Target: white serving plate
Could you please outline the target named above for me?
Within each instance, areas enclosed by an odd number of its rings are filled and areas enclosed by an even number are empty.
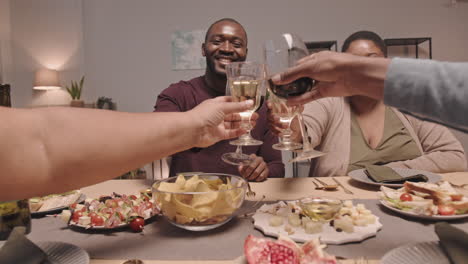
[[[31,213],[32,216],[42,216],[50,214],[55,214],[59,213],[63,210],[67,209],[71,204],[69,204],[69,205],[52,208],[47,210],[32,212]],[[74,203],[81,203],[85,201],[86,197],[86,195],[82,193],[80,196]]]
[[[284,231],[284,224],[277,227],[273,227],[269,225],[269,220],[272,214],[261,212],[269,209],[267,208],[274,207],[275,204],[265,204],[257,210],[253,216],[254,222],[254,226],[266,235],[277,237],[281,234],[286,235],[294,241],[303,243],[316,238],[319,238],[322,243],[329,244],[342,244],[352,242],[360,242],[367,238],[375,236],[382,226],[377,215],[375,223],[364,227],[354,226],[354,232],[350,233],[342,232],[337,232],[334,227],[330,226],[328,222],[323,225],[323,230],[321,233],[313,234],[307,234],[303,228],[301,227],[294,228],[295,232],[294,234],[288,235],[286,231]]]
[[[467,218],[468,214],[454,215],[442,216],[444,215],[428,215],[416,214],[412,212],[407,212],[391,206],[391,204],[384,200],[380,200],[380,202],[384,207],[388,208],[388,209],[403,215],[415,218],[427,220],[439,220],[443,221],[460,219]]]
[[[74,227],[76,227],[80,229],[89,230],[118,230],[122,228],[124,228],[130,225],[130,223],[123,223],[117,226],[111,228],[103,226],[101,226],[81,225],[72,221],[70,221],[69,226]],[[145,226],[147,223],[147,221],[159,214],[155,214],[153,215],[149,216],[151,217],[144,218],[145,222]]]

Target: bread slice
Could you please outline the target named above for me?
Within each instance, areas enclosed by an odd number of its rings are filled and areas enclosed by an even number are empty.
[[[431,183],[416,183],[407,181],[404,185],[406,192],[412,193],[420,196],[424,196],[424,198],[433,199],[435,205],[446,204],[451,204],[456,201],[460,201],[464,198],[463,194],[458,193],[448,182],[443,182],[439,185]]]
[[[418,193],[427,194],[427,195],[428,196],[424,195],[424,198],[426,198],[434,200],[434,204],[438,205],[439,204],[446,199],[446,195],[443,194],[445,193],[440,193],[437,185],[428,183],[416,183],[408,182],[408,181],[404,183],[404,187],[406,192],[421,196],[423,196]]]
[[[79,198],[81,194],[80,192],[76,192],[65,195],[62,195],[54,196],[44,200],[43,204],[39,210],[40,211],[46,211],[54,209],[68,206],[76,202]]]

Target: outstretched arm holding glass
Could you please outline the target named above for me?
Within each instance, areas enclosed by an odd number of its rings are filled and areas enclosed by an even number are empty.
[[[404,59],[367,58],[346,54],[326,51],[313,54],[299,61],[297,65],[282,73],[274,76],[271,80],[278,84],[288,83],[302,77],[309,77],[319,81],[315,89],[305,94],[289,99],[288,103],[293,105],[305,103],[325,97],[364,95],[376,99],[383,99],[386,104],[411,112],[428,116],[433,120],[468,132],[468,116],[464,114],[467,109],[466,103],[468,99],[468,63],[459,63],[441,62],[425,60]]]
[[[0,153],[0,166],[2,170],[0,181],[0,201],[10,200],[66,191],[109,179],[156,159],[193,147],[206,147],[218,141],[236,137],[243,134],[246,130],[225,128],[224,121],[229,114],[243,111],[252,105],[251,101],[237,103],[229,102],[229,97],[219,97],[212,100],[207,100],[192,110],[184,113],[152,113],[142,114],[84,109],[62,108],[27,109],[14,109],[0,107],[0,130],[2,134],[0,141],[2,149]]]

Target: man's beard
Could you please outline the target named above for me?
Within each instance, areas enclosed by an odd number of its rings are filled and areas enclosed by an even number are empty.
[[[210,72],[217,76],[219,78],[227,79],[226,73],[225,71],[221,72],[216,70],[215,62],[212,60],[207,60],[206,63],[208,68]]]

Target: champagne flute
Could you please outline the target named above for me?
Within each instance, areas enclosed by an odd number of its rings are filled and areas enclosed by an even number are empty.
[[[308,55],[308,50],[301,38],[296,35],[289,33],[285,33],[274,39],[266,41],[264,51],[264,57],[270,76],[283,71],[292,66],[296,65],[296,62],[302,58]],[[276,85],[269,79],[269,85],[272,93],[281,98],[286,99],[291,96],[297,96],[305,93],[311,90],[315,81],[307,77],[303,77],[291,83],[282,85]],[[302,113],[297,113],[299,123],[302,136],[303,149],[298,151],[298,156],[289,161],[294,162],[312,159],[323,155],[326,153],[314,150],[310,142],[303,120]]]
[[[227,83],[226,92],[226,96],[232,96],[233,100],[237,102],[248,100],[253,100],[254,102],[252,108],[240,113],[241,121],[240,127],[246,130],[247,132],[236,140],[230,141],[230,144],[238,146],[235,152],[226,153],[222,155],[222,160],[230,164],[237,165],[250,163],[252,160],[249,155],[243,154],[241,146],[254,146],[263,144],[263,142],[252,137],[250,132],[253,128],[250,121],[252,115],[260,106],[264,89],[265,77],[265,69],[263,64],[252,62],[233,62],[226,66]]]

